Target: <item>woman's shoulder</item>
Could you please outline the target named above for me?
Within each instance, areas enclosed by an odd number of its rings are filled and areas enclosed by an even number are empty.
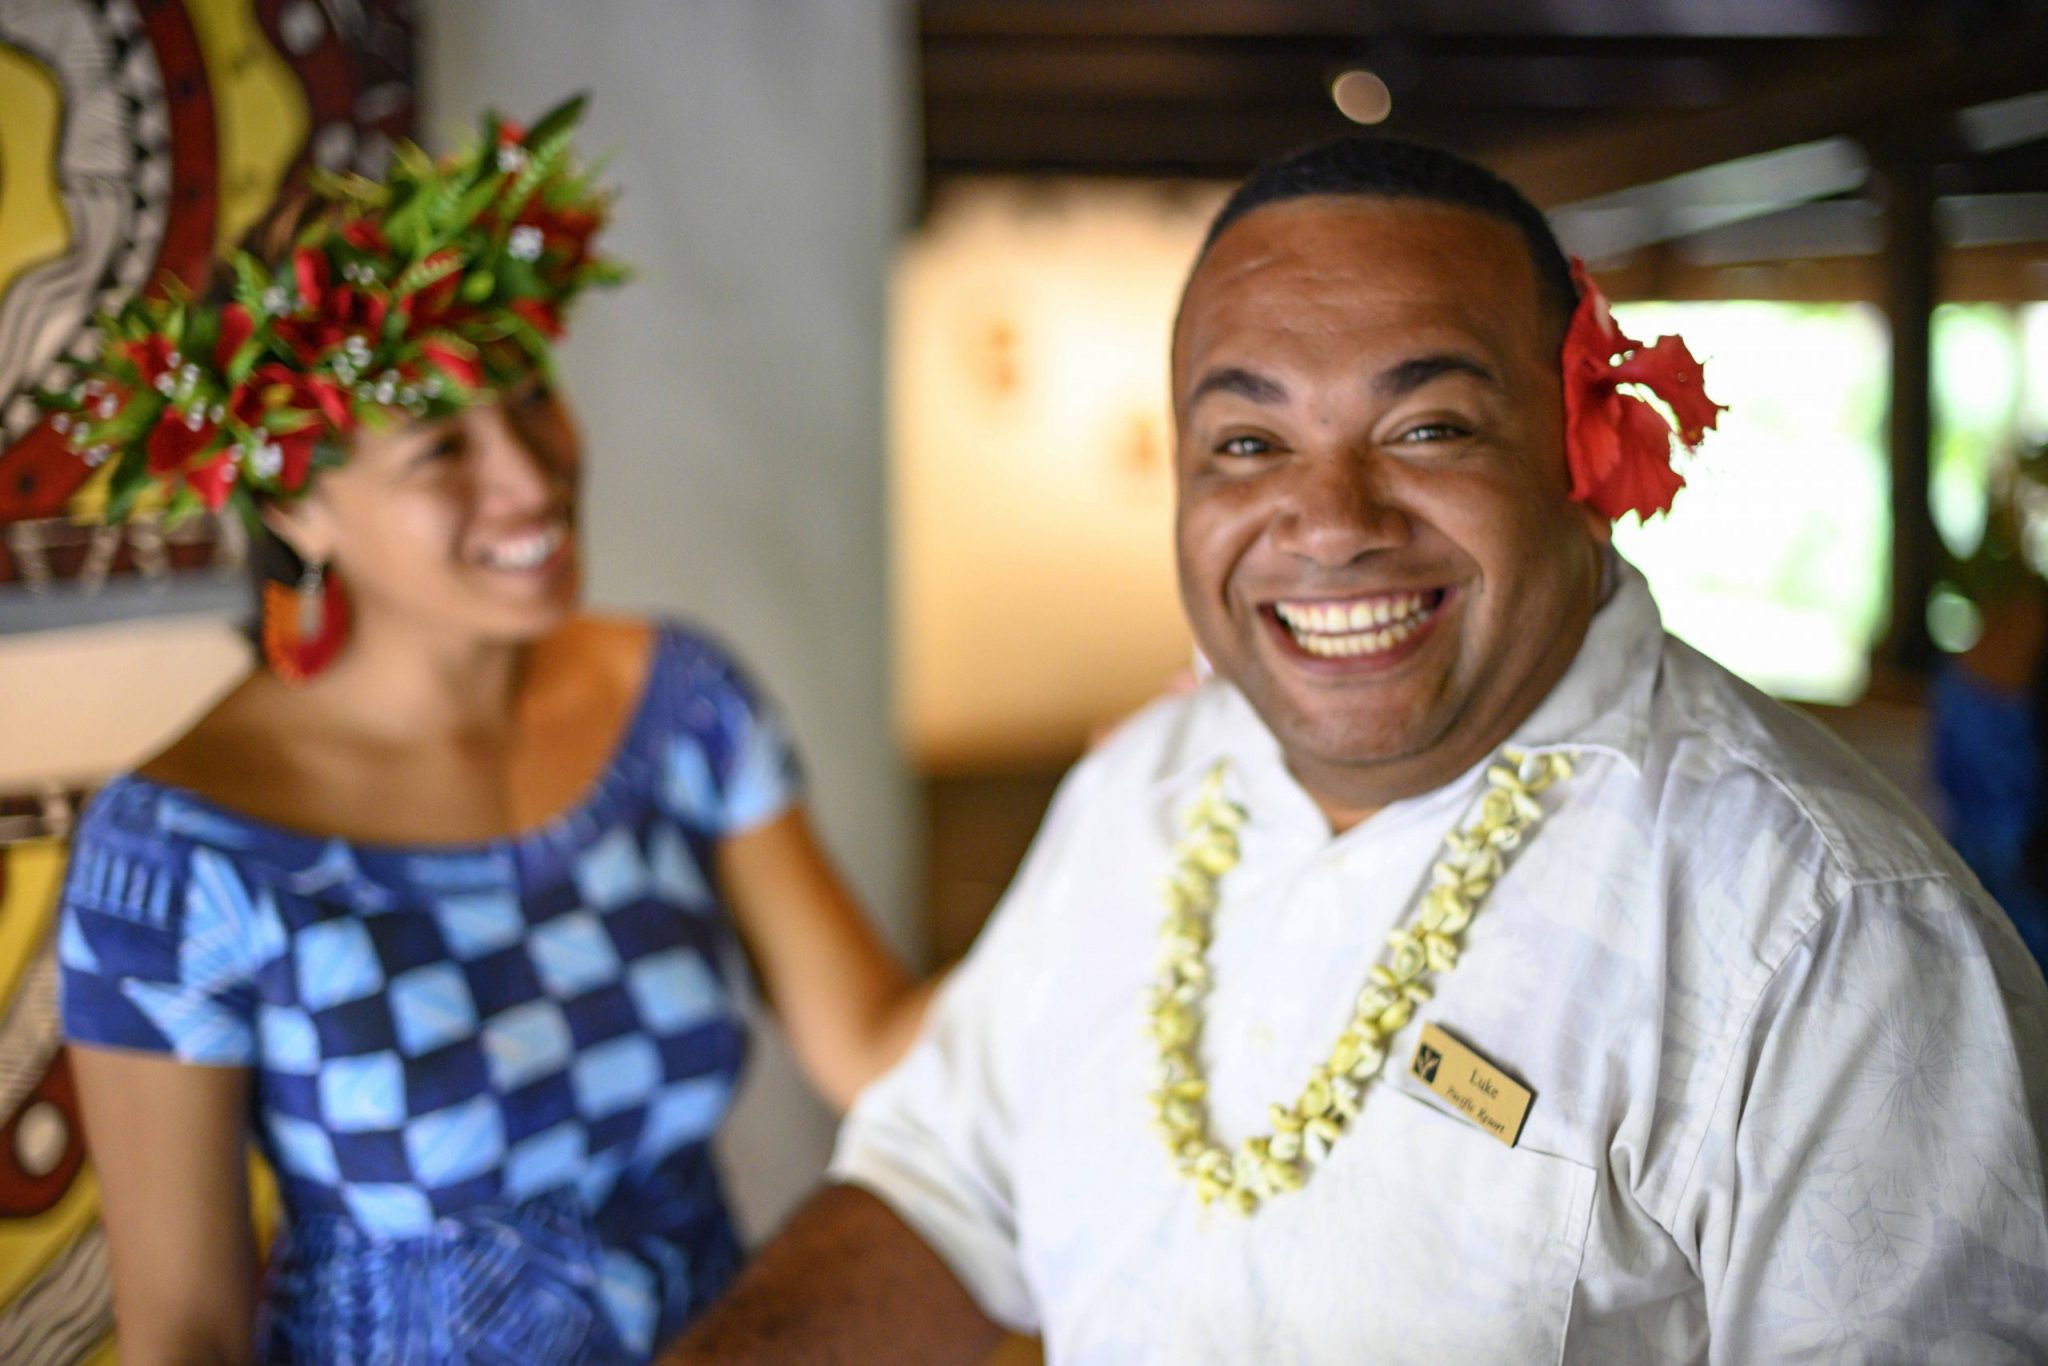
[[[763,704],[761,691],[742,656],[718,631],[681,616],[630,617],[589,615],[577,618],[570,628],[576,647],[585,658],[618,672],[620,678],[630,678],[650,700],[668,706],[694,698],[751,711]]]
[[[198,849],[233,859],[255,852],[265,839],[264,824],[218,804],[200,792],[173,784],[137,769],[117,774],[100,787],[85,805],[69,841],[74,864],[98,856],[112,856],[171,868],[184,864]]]
[[[699,826],[729,833],[755,825],[787,808],[801,793],[801,772],[779,712],[732,647],[716,632],[686,618],[664,617],[632,622],[596,620],[591,629],[636,630],[652,654],[643,685],[642,727],[655,747],[660,790],[666,805]]]

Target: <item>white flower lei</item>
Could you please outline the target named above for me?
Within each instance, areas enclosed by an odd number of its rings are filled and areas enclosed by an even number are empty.
[[[1451,831],[1415,914],[1390,934],[1388,951],[1358,995],[1353,1016],[1291,1106],[1270,1105],[1271,1133],[1245,1139],[1233,1154],[1210,1134],[1207,1112],[1208,1083],[1196,1055],[1203,1029],[1203,1003],[1213,979],[1206,959],[1220,880],[1238,863],[1245,810],[1223,795],[1227,764],[1213,766],[1182,820],[1186,833],[1175,849],[1175,865],[1165,884],[1164,950],[1157,978],[1147,994],[1147,1032],[1158,1047],[1156,1086],[1149,1096],[1175,1172],[1193,1183],[1204,1206],[1220,1200],[1248,1216],[1267,1198],[1303,1187],[1312,1165],[1323,1160],[1361,1107],[1364,1089],[1385,1067],[1387,1041],[1407,1023],[1415,1006],[1431,997],[1427,979],[1456,967],[1460,935],[1504,870],[1505,858],[1545,815],[1537,796],[1572,773],[1571,757],[1560,753],[1529,755],[1510,749],[1486,770],[1488,788],[1468,822]]]

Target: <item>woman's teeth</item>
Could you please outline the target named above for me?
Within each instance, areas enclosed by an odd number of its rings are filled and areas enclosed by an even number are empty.
[[[479,554],[479,562],[487,568],[510,571],[524,571],[537,568],[548,560],[562,544],[565,534],[564,528],[555,526],[486,546]]]
[[[1337,602],[1276,602],[1275,611],[1296,642],[1307,652],[1324,657],[1351,657],[1380,653],[1394,648],[1413,635],[1441,604],[1441,595],[1414,593]]]

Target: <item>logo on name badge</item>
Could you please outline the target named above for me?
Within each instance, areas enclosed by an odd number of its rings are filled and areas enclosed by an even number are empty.
[[[1433,1023],[1425,1023],[1409,1070],[1433,1092],[1483,1132],[1512,1147],[1516,1144],[1533,1100],[1531,1091]]]

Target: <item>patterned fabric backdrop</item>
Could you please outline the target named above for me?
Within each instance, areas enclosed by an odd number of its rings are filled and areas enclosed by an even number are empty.
[[[239,538],[202,525],[167,536],[149,524],[109,532],[71,526],[62,516],[87,474],[61,447],[29,397],[36,388],[63,386],[88,345],[86,318],[168,273],[192,285],[262,214],[293,170],[307,163],[378,171],[394,136],[410,133],[414,114],[412,38],[404,0],[0,0],[0,397],[0,597],[43,592],[56,582],[86,589],[130,574],[149,578],[216,569],[239,553]],[[114,1360],[105,1250],[69,1072],[58,1044],[52,930],[65,846],[0,819],[0,1363],[46,1366]]]

